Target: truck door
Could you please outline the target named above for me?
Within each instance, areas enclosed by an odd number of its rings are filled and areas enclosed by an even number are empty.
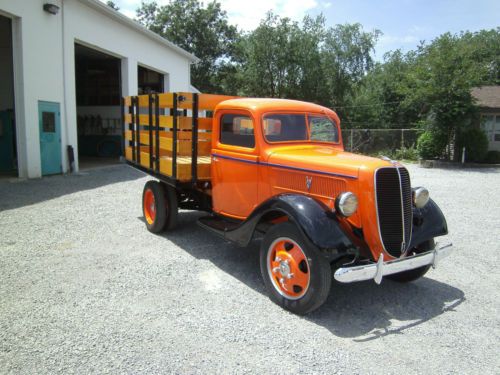
[[[258,201],[258,153],[254,130],[255,122],[250,113],[242,111],[221,111],[216,116],[218,134],[212,150],[212,161],[211,165],[213,208],[215,212],[236,218],[242,219],[247,217],[252,212]]]

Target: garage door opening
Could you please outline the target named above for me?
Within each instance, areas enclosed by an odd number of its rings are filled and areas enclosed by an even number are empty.
[[[12,25],[11,19],[0,15],[0,57],[0,95],[0,176],[14,177],[18,177],[17,156],[16,133],[14,103],[14,85],[13,62]]]
[[[119,162],[122,138],[121,131],[121,109],[120,105],[121,91],[121,59],[75,43],[75,63],[76,85],[78,144],[78,154],[80,170],[94,167],[115,164]]]

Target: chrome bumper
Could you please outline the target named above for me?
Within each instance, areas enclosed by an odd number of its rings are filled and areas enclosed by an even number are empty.
[[[382,253],[377,262],[366,265],[339,268],[334,275],[335,280],[344,283],[348,283],[373,279],[378,284],[380,284],[383,276],[389,275],[425,266],[432,265],[434,269],[441,259],[447,257],[451,253],[453,248],[451,243],[443,245],[436,244],[436,247],[432,250],[416,255],[384,262]]]

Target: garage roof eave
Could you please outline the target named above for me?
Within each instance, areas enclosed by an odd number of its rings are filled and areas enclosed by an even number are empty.
[[[166,46],[189,60],[193,63],[197,63],[201,60],[199,58],[164,38],[157,34],[149,30],[137,22],[124,15],[117,11],[116,11],[104,3],[98,0],[78,0],[81,2],[115,20],[129,27]]]

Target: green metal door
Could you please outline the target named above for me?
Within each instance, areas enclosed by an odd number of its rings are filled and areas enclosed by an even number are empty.
[[[47,102],[39,101],[38,110],[39,118],[40,140],[41,163],[42,175],[49,175],[62,173],[61,155],[60,116],[60,108],[59,103]]]

